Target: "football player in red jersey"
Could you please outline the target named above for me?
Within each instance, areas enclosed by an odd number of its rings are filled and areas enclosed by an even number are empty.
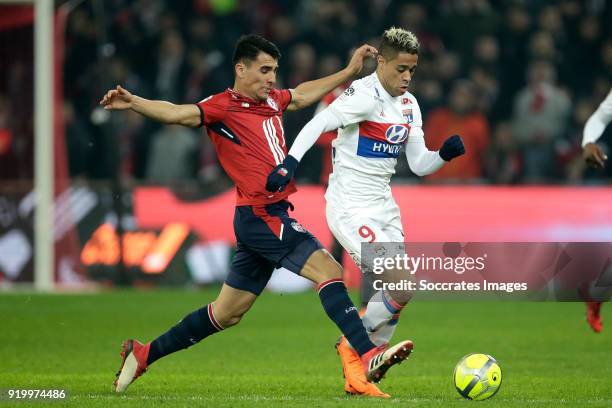
[[[266,190],[266,179],[270,171],[285,161],[287,151],[281,117],[285,110],[297,110],[311,105],[333,89],[361,72],[364,59],[377,53],[375,48],[365,45],[356,50],[346,68],[327,77],[303,83],[292,90],[276,90],[275,85],[280,53],[274,44],[257,35],[248,35],[238,39],[233,58],[235,81],[233,88],[207,98],[195,104],[176,105],[165,101],[148,100],[132,94],[120,86],[108,91],[99,103],[106,109],[130,109],[156,121],[193,127],[205,126],[214,144],[221,164],[237,188],[237,203],[234,220],[237,248],[228,276],[217,298],[211,303],[187,315],[175,326],[149,343],[142,344],[132,339],[125,341],[122,348],[122,362],[114,384],[116,392],[122,392],[157,359],[197,343],[206,337],[237,324],[253,304],[266,285],[275,267],[282,266],[316,283],[323,308],[357,351],[365,366],[369,377],[380,378],[391,365],[404,360],[412,350],[412,342],[405,341],[389,348],[379,348],[371,342],[342,281],[342,268],[312,235],[287,213],[292,204],[285,199],[296,190],[293,182],[282,191],[272,193]]]

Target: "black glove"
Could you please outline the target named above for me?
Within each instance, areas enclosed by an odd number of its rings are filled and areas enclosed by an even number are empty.
[[[283,162],[274,168],[267,178],[266,189],[271,192],[278,192],[283,191],[292,178],[299,163],[297,159],[290,155],[288,155],[283,161]]]
[[[465,148],[462,140],[459,135],[453,135],[446,140],[440,149],[439,152],[440,157],[445,161],[449,161],[465,153]]]

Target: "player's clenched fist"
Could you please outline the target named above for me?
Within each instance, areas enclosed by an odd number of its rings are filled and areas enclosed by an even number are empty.
[[[271,192],[279,192],[284,190],[287,185],[291,180],[299,163],[295,158],[289,155],[283,160],[283,162],[274,168],[267,178],[266,189]]]
[[[449,161],[456,157],[463,155],[465,152],[465,148],[462,140],[459,135],[453,135],[446,140],[440,149],[439,152],[440,157],[445,161]]]
[[[130,109],[132,106],[133,95],[128,91],[121,87],[122,86],[117,85],[116,89],[112,89],[107,92],[98,104],[102,105],[106,109]]]

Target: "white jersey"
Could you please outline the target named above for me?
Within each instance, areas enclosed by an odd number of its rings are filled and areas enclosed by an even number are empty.
[[[391,199],[390,178],[394,174],[398,156],[410,137],[423,137],[421,112],[415,97],[411,93],[407,92],[400,96],[394,97],[387,93],[375,73],[353,82],[349,88],[328,107],[329,111],[337,117],[342,124],[337,137],[333,142],[334,153],[333,162],[333,172],[330,176],[329,185],[326,195],[328,201],[342,200],[343,206],[347,205],[365,207]]]

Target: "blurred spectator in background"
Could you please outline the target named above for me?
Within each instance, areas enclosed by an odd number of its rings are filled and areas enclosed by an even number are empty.
[[[498,121],[503,114],[498,104],[501,89],[498,77],[498,73],[502,71],[500,48],[499,42],[495,36],[489,35],[478,37],[474,45],[474,49],[473,56],[470,61],[471,65],[469,72],[469,78],[475,85],[477,89],[475,105],[477,110],[488,116],[488,119]]]
[[[475,103],[477,99],[477,90],[474,84],[468,80],[459,80],[453,83],[449,97],[447,107],[441,107],[429,113],[424,122],[424,128],[426,144],[430,150],[437,150],[449,135],[460,134],[465,145],[466,154],[448,163],[433,174],[427,176],[427,180],[477,181],[483,178],[484,163],[485,155],[489,145],[490,139],[489,123],[483,114],[475,109]]]
[[[3,157],[9,154],[12,148],[13,138],[13,134],[9,124],[10,111],[8,101],[4,95],[0,93],[0,157]]]
[[[541,60],[530,64],[528,68],[528,85],[519,92],[514,101],[513,128],[513,134],[522,152],[523,160],[523,179],[527,182],[544,182],[556,176],[558,171],[556,164],[555,145],[563,139],[564,133],[569,121],[571,104],[568,95],[561,89],[555,85],[556,74],[553,65],[549,62]]]
[[[514,184],[518,182],[521,174],[521,159],[520,154],[512,133],[512,126],[507,122],[502,122],[496,125],[493,134],[493,139],[489,150],[486,154],[484,164],[486,168],[486,173],[491,182],[501,184]]]
[[[152,135],[158,127],[133,123],[123,130],[123,115],[116,115],[108,121],[94,112],[99,92],[120,83],[148,98],[176,101],[200,100],[231,85],[231,52],[238,35],[249,32],[264,34],[278,45],[284,58],[278,74],[278,87],[291,87],[295,84],[336,71],[350,48],[373,37],[385,27],[397,25],[415,32],[421,40],[421,56],[411,90],[418,98],[425,120],[435,109],[451,107],[445,102],[456,79],[467,78],[475,85],[473,112],[484,116],[494,133],[491,148],[498,164],[482,163],[488,182],[561,182],[566,174],[571,182],[581,178],[580,168],[563,168],[581,164],[579,129],[588,105],[593,109],[605,98],[612,82],[612,2],[571,0],[533,1],[456,0],[437,2],[392,0],[232,1],[115,0],[103,3],[103,13],[90,2],[82,2],[70,15],[67,26],[64,93],[75,113],[67,115],[80,131],[90,133],[89,156],[99,159],[78,163],[83,156],[70,155],[77,163],[70,165],[73,171],[102,179],[113,174],[114,160],[107,151],[117,152],[116,143],[122,143],[121,175],[145,179]],[[31,177],[32,136],[30,99],[31,85],[30,61],[6,56],[25,56],[7,40],[3,41],[0,91],[11,103],[12,152],[3,158],[3,175],[10,177]],[[286,116],[284,124],[289,143],[314,112],[314,107]],[[308,157],[298,175],[301,182],[320,182],[322,161],[317,154]],[[199,155],[200,181],[221,173],[217,162],[205,148]],[[406,165],[398,163],[398,180],[412,177]],[[122,131],[130,133],[129,143],[111,140]],[[545,73],[546,80],[533,80],[534,71]],[[524,178],[515,175],[517,169],[524,172]],[[449,134],[460,133],[460,129],[451,129]]]
[[[121,163],[120,174],[128,180],[133,178],[144,179],[146,175],[146,169],[150,156],[151,134],[155,131],[156,127],[148,123],[139,115],[131,111],[129,112],[122,112],[122,126],[116,128],[114,134],[115,139],[119,145],[118,149],[120,156]]]
[[[612,39],[608,39],[603,45],[600,52],[601,60],[601,64],[598,68],[598,72],[595,73],[601,78],[605,78],[609,81],[612,81]]]
[[[498,24],[498,15],[491,5],[488,0],[456,0],[442,3],[442,15],[440,22],[443,33],[443,39],[447,47],[462,55],[469,56],[473,49],[473,45],[478,37],[485,34],[495,32]]]
[[[184,96],[181,91],[187,75],[185,47],[182,37],[177,31],[172,30],[164,33],[159,50],[154,83],[156,94],[156,98],[163,100],[182,100]]]
[[[76,115],[73,104],[66,100],[63,107],[63,111],[66,137],[66,146],[68,157],[69,173],[70,177],[85,177],[89,176],[88,171],[88,162],[93,159],[90,154],[93,142],[91,133],[80,117]]]
[[[181,126],[164,126],[152,136],[150,159],[148,160],[146,176],[148,180],[158,183],[169,183],[194,179],[197,173],[196,161],[198,150],[198,136],[196,132],[188,128]]]
[[[500,93],[504,96],[500,98],[500,109],[502,116],[507,117],[512,113],[512,107],[513,95],[524,83],[524,78],[525,64],[529,61],[526,44],[528,43],[531,30],[532,30],[532,20],[530,15],[524,4],[518,2],[510,4],[506,12],[504,22],[498,35],[500,43],[502,71],[496,73],[496,77],[500,80],[501,88]]]
[[[290,88],[294,88],[299,84],[313,78],[316,72],[316,56],[314,48],[310,45],[306,43],[299,43],[293,47],[289,56],[290,75],[286,79],[286,83]]]

